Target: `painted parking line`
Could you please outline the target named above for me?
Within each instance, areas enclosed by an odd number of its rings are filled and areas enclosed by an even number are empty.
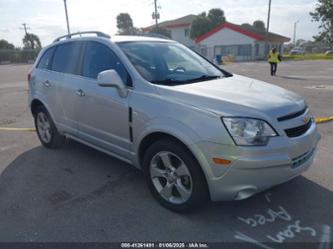
[[[0,131],[27,131],[32,132],[36,131],[35,128],[22,128],[6,127],[0,127]]]

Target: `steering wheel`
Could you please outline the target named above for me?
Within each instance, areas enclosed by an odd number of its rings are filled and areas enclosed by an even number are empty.
[[[174,72],[178,71],[182,71],[185,72],[186,70],[184,67],[180,66],[178,67],[177,67],[174,69],[173,70]]]

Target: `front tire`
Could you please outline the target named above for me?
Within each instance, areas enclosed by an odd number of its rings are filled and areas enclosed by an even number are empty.
[[[55,125],[51,117],[48,112],[44,106],[38,106],[34,112],[34,120],[35,126],[39,139],[43,146],[47,148],[57,148],[61,147],[64,143],[65,139],[65,137],[60,134],[57,130]]]
[[[200,166],[190,151],[182,144],[172,139],[166,139],[156,142],[149,147],[144,155],[143,168],[147,184],[152,194],[159,203],[171,210],[177,212],[185,212],[198,207],[202,204],[208,201],[206,182]]]

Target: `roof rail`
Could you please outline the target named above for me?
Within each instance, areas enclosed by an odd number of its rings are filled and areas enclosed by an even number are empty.
[[[85,31],[83,32],[79,32],[73,33],[58,37],[58,38],[53,41],[53,43],[57,42],[63,39],[70,39],[74,36],[81,36],[85,34],[95,34],[99,37],[110,38],[110,36],[102,32],[98,31]]]

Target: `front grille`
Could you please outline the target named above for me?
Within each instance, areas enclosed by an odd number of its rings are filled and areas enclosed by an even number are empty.
[[[284,121],[295,118],[299,116],[300,116],[306,112],[307,108],[307,106],[305,106],[305,108],[297,112],[293,113],[277,118],[277,119],[279,122]]]
[[[288,137],[297,137],[302,135],[310,128],[312,123],[312,119],[311,119],[305,124],[297,127],[286,129],[285,130],[285,131]]]

